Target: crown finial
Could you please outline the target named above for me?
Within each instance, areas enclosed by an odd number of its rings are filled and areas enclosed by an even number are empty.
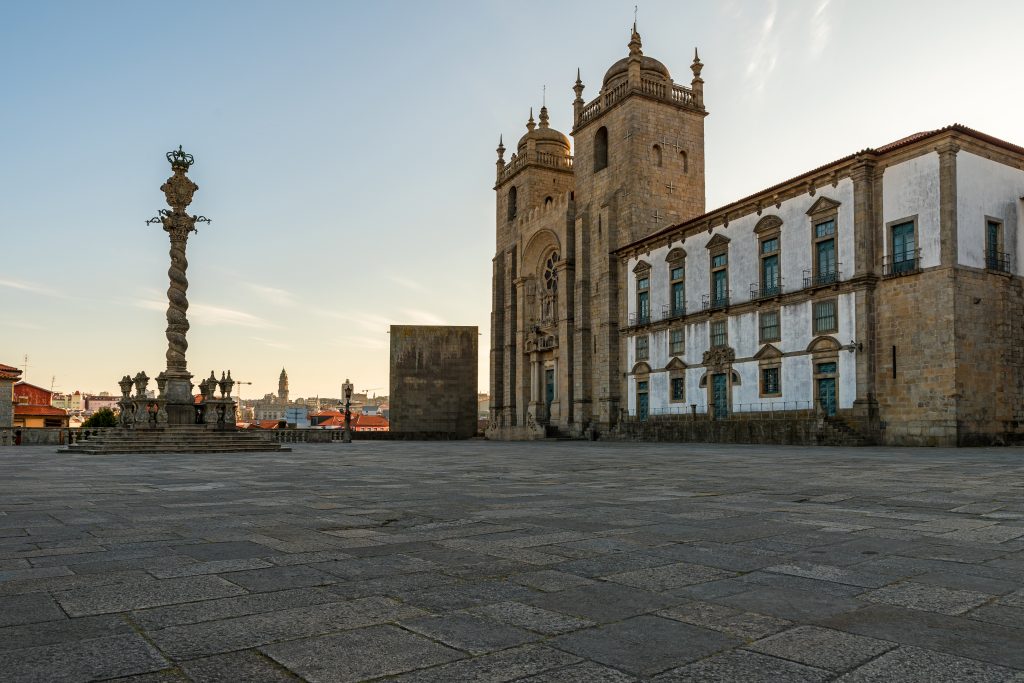
[[[548,111],[545,105],[541,107],[539,120],[540,122],[540,128],[549,128],[549,120]]]
[[[530,107],[530,113],[528,121],[526,126],[528,131],[533,131],[536,126],[533,115],[533,109],[534,108]]]
[[[184,153],[181,144],[177,150],[173,150],[167,153],[166,156],[172,167],[181,167],[187,170],[194,162],[194,157],[190,154]]]

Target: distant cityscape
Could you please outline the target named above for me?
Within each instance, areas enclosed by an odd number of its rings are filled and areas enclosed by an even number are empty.
[[[119,414],[121,397],[107,391],[91,392],[78,390],[68,393],[56,391],[29,383],[21,379],[22,369],[0,363],[0,374],[13,383],[13,426],[17,428],[77,428],[98,411],[105,408]],[[237,427],[241,429],[276,429],[297,428],[344,429],[344,402],[342,398],[318,396],[290,399],[288,372],[282,367],[278,380],[278,393],[266,393],[262,398],[239,399]],[[351,426],[354,431],[390,431],[390,404],[388,395],[379,395],[365,390],[352,393],[350,402]],[[486,420],[489,409],[489,394],[478,393],[478,418]],[[155,398],[156,390],[149,390],[148,394]]]

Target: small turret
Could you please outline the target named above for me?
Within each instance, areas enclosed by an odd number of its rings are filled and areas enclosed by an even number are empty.
[[[582,113],[585,103],[582,96],[585,87],[581,80],[579,67],[577,70],[577,78],[573,89],[576,95],[574,102],[573,100],[574,118],[574,123],[578,123],[580,117]]]
[[[690,67],[693,73],[693,78],[691,85],[694,96],[695,102],[698,107],[703,107],[703,86],[704,82],[701,76],[703,65],[700,60],[697,49],[695,46],[694,59]]]
[[[499,135],[499,144],[496,150],[498,158],[496,163],[497,169],[497,174],[499,178],[506,165],[506,163],[503,157],[506,148],[503,146],[503,136]]]

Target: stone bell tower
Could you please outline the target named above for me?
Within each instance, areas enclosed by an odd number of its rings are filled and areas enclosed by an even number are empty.
[[[283,367],[279,377],[278,396],[279,401],[285,403],[288,401],[289,393],[288,375]]]
[[[578,76],[574,89],[574,163],[576,212],[575,221],[577,272],[576,309],[575,369],[576,419],[583,429],[605,430],[614,426],[620,410],[622,342],[618,331],[626,322],[620,319],[628,286],[613,250],[672,225],[700,215],[705,212],[704,141],[704,82],[700,75],[703,68],[695,49],[690,87],[675,83],[665,64],[643,53],[640,36],[634,24],[628,45],[628,55],[613,64],[605,73],[598,96],[588,103],[583,100],[584,85]]]

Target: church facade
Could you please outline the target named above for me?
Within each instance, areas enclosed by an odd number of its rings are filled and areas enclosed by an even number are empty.
[[[703,66],[695,54],[689,86],[675,84],[664,64],[644,55],[634,28],[627,57],[608,69],[597,98],[586,104],[578,78],[574,106],[574,158],[567,137],[549,127],[545,107],[536,126],[532,117],[509,162],[499,144],[497,168],[497,249],[493,264],[490,437],[507,439],[622,434],[637,423],[709,420],[732,422],[790,415],[873,443],[946,445],[1008,442],[1024,438],[1024,291],[1019,270],[1024,244],[1018,237],[1024,181],[1024,149],[959,125],[917,134],[876,149],[866,149],[708,213],[704,205]]]

